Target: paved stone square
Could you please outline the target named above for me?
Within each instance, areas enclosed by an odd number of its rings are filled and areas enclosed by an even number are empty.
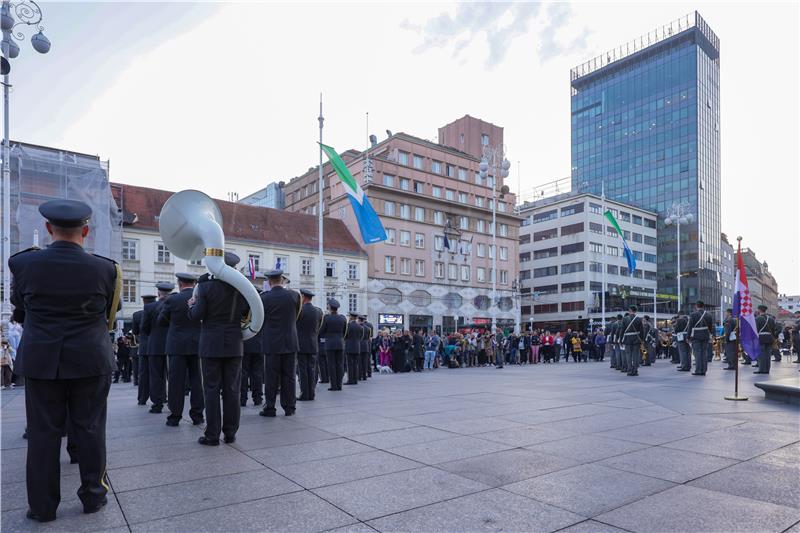
[[[748,367],[742,370],[741,391],[751,398],[746,403],[723,400],[733,389],[733,374],[714,361],[706,378],[675,372],[675,366],[661,360],[632,379],[608,368],[608,363],[556,364],[504,368],[440,369],[422,374],[380,375],[336,394],[320,385],[315,402],[299,402],[296,417],[264,419],[252,405],[244,408],[237,443],[211,448],[195,444],[202,430],[184,422],[176,429],[164,425],[166,415],[154,415],[138,405],[131,384],[113,384],[109,401],[108,440],[109,505],[97,514],[85,515],[75,493],[79,483],[77,465],[70,465],[64,450],[62,465],[62,501],[56,522],[37,524],[26,519],[24,395],[20,390],[2,391],[2,531],[160,532],[241,531],[425,531],[704,532],[800,531],[800,408],[768,401],[752,383],[772,378],[799,378],[798,365],[785,361],[773,364],[772,376],[755,376]]]

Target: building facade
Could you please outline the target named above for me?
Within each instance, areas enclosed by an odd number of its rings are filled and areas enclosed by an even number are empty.
[[[239,200],[239,203],[276,209],[285,209],[284,181],[269,183],[265,188],[259,190]]]
[[[394,134],[363,152],[347,151],[343,157],[354,177],[361,185],[387,232],[387,241],[366,246],[369,262],[369,318],[377,327],[453,331],[456,327],[473,324],[489,326],[494,316],[499,327],[512,328],[518,321],[516,293],[519,218],[514,213],[515,198],[511,193],[502,194],[503,179],[490,176],[485,181],[479,174],[480,157],[460,150],[462,133],[465,147],[475,150],[473,135],[478,135],[478,144],[498,145],[503,141],[501,128],[471,117],[465,117],[440,129],[439,144],[403,133]],[[325,214],[340,219],[356,233],[358,227],[348,197],[339,181],[325,164]],[[317,177],[315,169],[287,184],[287,210],[313,210],[318,198],[313,193]],[[497,255],[496,298],[492,306],[492,256]],[[496,251],[492,244],[492,209],[496,212]],[[310,197],[301,193],[290,199],[290,187],[293,192],[308,190]],[[458,147],[449,146],[454,138]]]
[[[659,318],[664,319],[671,300],[669,295],[656,295],[657,261],[656,253],[657,243],[656,214],[648,211],[586,193],[569,192],[540,200],[521,204],[518,209],[523,219],[520,231],[519,259],[522,301],[521,306],[522,320],[528,329],[532,326],[562,330],[566,327],[584,327],[602,322],[603,270],[606,283],[606,318],[624,311],[629,305],[637,304],[642,312],[653,316],[653,298],[657,298]],[[636,270],[630,276],[621,240],[604,215],[605,210],[611,210],[637,260]]]
[[[789,312],[794,313],[800,310],[800,295],[792,295],[780,294],[778,300],[779,308]]]
[[[754,309],[759,305],[766,305],[770,314],[777,316],[780,308],[778,301],[778,289],[777,282],[774,277],[769,271],[767,262],[763,262],[758,259],[755,252],[749,248],[742,248],[742,257],[748,280],[748,285]],[[735,260],[738,264],[738,258],[735,252]]]
[[[316,292],[317,245],[317,218],[309,215],[215,200],[222,213],[226,250],[237,254],[241,259],[238,269],[251,279],[258,289],[263,289],[263,278],[253,279],[249,271],[251,259],[256,271],[266,271],[276,267],[282,268],[291,281],[289,287],[296,289],[305,288]],[[122,255],[123,283],[121,320],[129,322],[134,311],[141,309],[141,295],[155,293],[155,283],[162,281],[175,281],[175,272],[189,272],[200,275],[207,272],[201,261],[189,262],[172,255],[160,237],[158,230],[158,216],[165,201],[171,196],[172,192],[127,185],[115,184],[113,188],[116,200],[123,208]],[[324,309],[327,297],[335,297],[340,301],[343,311],[367,312],[367,255],[341,220],[326,218],[324,222],[325,240],[325,296],[317,296],[313,303]]]
[[[596,194],[605,189],[606,197],[659,213],[658,281],[659,292],[677,295],[677,244],[675,227],[664,227],[665,212],[676,202],[686,205],[693,216],[693,222],[681,226],[682,303],[685,309],[699,298],[714,308],[720,303],[721,233],[720,114],[720,41],[698,13],[694,12],[573,69],[571,73],[572,190],[580,188]]]
[[[733,307],[733,296],[735,289],[735,273],[734,250],[733,245],[729,242],[726,233],[721,233],[721,266],[720,270],[721,280],[721,299],[720,304],[723,311]]]

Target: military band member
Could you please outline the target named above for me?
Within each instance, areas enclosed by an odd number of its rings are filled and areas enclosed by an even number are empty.
[[[643,322],[643,336],[645,352],[645,360],[642,366],[651,366],[655,358],[655,345],[657,332],[649,316],[645,314]]]
[[[362,338],[360,350],[359,367],[359,380],[366,381],[371,375],[371,347],[372,333],[370,325],[368,325],[365,315],[359,315],[358,322],[362,329]]]
[[[691,363],[692,357],[690,349],[690,334],[689,317],[686,315],[681,315],[676,319],[675,326],[675,333],[677,345],[677,349],[679,354],[679,366],[678,371],[682,371],[691,372]]]
[[[221,432],[226,443],[234,443],[239,426],[240,416],[239,395],[243,346],[241,323],[249,308],[241,294],[231,285],[210,276],[201,276],[194,295],[188,302],[190,320],[201,322],[199,345],[199,354],[203,376],[203,385],[206,414],[206,432],[197,440],[201,445],[218,446]],[[225,264],[233,268],[239,263],[239,257],[227,251],[224,257]],[[220,412],[220,398],[222,403],[222,412]]]
[[[245,407],[247,402],[247,393],[249,389],[254,406],[260,406],[263,402],[264,374],[263,328],[256,335],[244,341],[243,348],[242,368],[240,390],[240,403],[241,407]]]
[[[707,369],[707,355],[714,326],[712,317],[705,309],[704,302],[698,300],[695,305],[695,311],[689,316],[688,327],[690,334],[690,338],[695,364],[695,371],[691,374],[705,376]]]
[[[325,349],[325,339],[320,333],[318,335],[317,375],[318,375],[320,384],[325,384],[329,383],[329,374],[327,364],[327,357]]]
[[[725,318],[723,322],[723,330],[724,354],[727,365],[723,370],[735,370],[738,360],[738,345],[736,327],[736,321],[732,315],[732,309],[728,308],[725,313]]]
[[[300,314],[297,320],[298,348],[298,368],[300,387],[299,401],[313,401],[315,397],[315,392],[317,380],[317,368],[318,334],[323,318],[323,311],[312,304],[314,293],[305,289],[301,289],[302,305]]]
[[[779,330],[775,320],[772,316],[767,313],[767,306],[759,304],[758,309],[759,314],[756,318],[756,328],[758,333],[760,349],[760,354],[758,357],[758,370],[753,372],[755,374],[769,374],[771,366],[771,354],[774,341],[777,337]]]
[[[150,395],[149,381],[148,348],[148,336],[142,329],[144,314],[144,310],[140,310],[133,313],[132,318],[132,331],[137,340],[138,348],[138,386],[137,393],[138,405],[145,406]],[[155,301],[156,295],[143,295],[141,298],[144,306]]]
[[[363,329],[358,323],[358,313],[349,313],[350,319],[347,325],[347,329],[345,337],[345,350],[347,358],[347,369],[348,381],[344,384],[351,385],[356,385],[358,382],[361,347],[361,342],[364,334]]]
[[[162,412],[164,403],[166,403],[166,338],[169,327],[161,325],[158,320],[164,300],[174,291],[174,284],[170,282],[159,282],[155,285],[159,296],[156,301],[145,305],[143,309],[142,329],[148,337],[148,354],[149,382],[151,405],[150,413],[158,414]]]
[[[26,479],[29,508],[27,518],[43,522],[54,520],[61,497],[60,482],[60,458],[61,438],[68,431],[77,448],[81,483],[78,493],[85,513],[94,513],[107,504],[106,451],[107,399],[115,366],[111,340],[109,336],[119,304],[121,272],[117,264],[109,259],[87,253],[83,248],[92,211],[86,203],[70,200],[53,200],[40,205],[39,212],[47,220],[46,227],[53,243],[43,250],[34,248],[16,254],[8,260],[13,280],[10,297],[14,310],[11,319],[24,325],[15,363],[15,373],[26,378],[25,393],[27,428],[27,456]]]
[[[629,307],[629,313],[623,323],[623,328],[622,341],[624,345],[625,358],[627,362],[628,371],[627,376],[637,376],[639,363],[641,357],[641,353],[640,349],[643,338],[644,328],[642,320],[637,314],[637,307],[633,305]]]
[[[282,283],[283,272],[278,268],[267,273],[270,290],[260,294],[264,307],[263,345],[265,354],[265,408],[260,412],[260,416],[271,417],[276,416],[276,398],[280,384],[280,403],[286,416],[291,416],[295,413],[296,401],[296,359],[298,348],[298,340],[297,321],[301,310],[300,295],[295,291],[285,288]]]
[[[612,316],[608,325],[606,329],[606,337],[607,347],[611,353],[609,353],[610,359],[610,368],[615,369],[618,367],[616,352],[614,348],[615,336],[616,329],[617,325],[616,318]]]
[[[165,425],[177,427],[183,415],[187,374],[190,388],[190,404],[189,415],[194,426],[203,423],[204,398],[202,387],[202,380],[198,354],[199,350],[200,324],[188,318],[188,301],[192,298],[197,276],[187,273],[176,273],[179,291],[165,299],[160,310],[158,320],[161,326],[167,325],[166,350],[169,358],[168,371],[168,407],[170,412]]]
[[[324,316],[319,333],[320,340],[324,342],[324,347],[328,369],[328,376],[330,383],[329,391],[341,391],[344,372],[344,338],[347,332],[347,319],[338,313],[340,305],[336,299],[328,299],[328,306],[329,313]]]
[[[796,357],[793,363],[800,363],[800,311],[795,311],[795,322],[792,328],[792,333],[791,331],[792,339],[792,349]]]

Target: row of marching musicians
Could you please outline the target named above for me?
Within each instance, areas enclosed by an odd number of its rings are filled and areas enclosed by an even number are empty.
[[[178,292],[171,282],[157,283],[158,296],[143,296],[144,308],[133,315],[133,331],[139,345],[138,404],[144,406],[150,398],[150,413],[162,413],[165,403],[168,410],[166,425],[176,427],[184,416],[186,390],[189,394],[188,418],[195,425],[206,423],[205,434],[198,439],[200,444],[216,446],[222,437],[226,443],[234,443],[239,424],[240,408],[246,405],[248,390],[255,405],[265,404],[259,415],[267,417],[275,417],[277,396],[285,416],[293,416],[297,401],[314,401],[318,378],[330,383],[330,391],[341,391],[346,353],[349,385],[370,377],[369,348],[373,327],[361,316],[351,314],[351,322],[338,313],[339,303],[332,299],[328,302],[329,313],[324,316],[322,310],[313,304],[314,293],[303,288],[298,292],[285,287],[287,279],[280,269],[266,272],[268,285],[261,294],[264,311],[264,323],[258,335],[242,342],[241,322],[248,312],[246,301],[236,289],[208,274],[199,277],[185,273],[176,273]],[[226,251],[224,260],[229,267],[236,267],[240,257]],[[300,376],[300,395],[296,398],[296,376]]]

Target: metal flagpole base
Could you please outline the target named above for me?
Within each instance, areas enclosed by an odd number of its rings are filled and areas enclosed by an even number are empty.
[[[743,396],[733,395],[735,396],[727,396],[726,395],[725,400],[738,401],[747,401],[749,397]]]

